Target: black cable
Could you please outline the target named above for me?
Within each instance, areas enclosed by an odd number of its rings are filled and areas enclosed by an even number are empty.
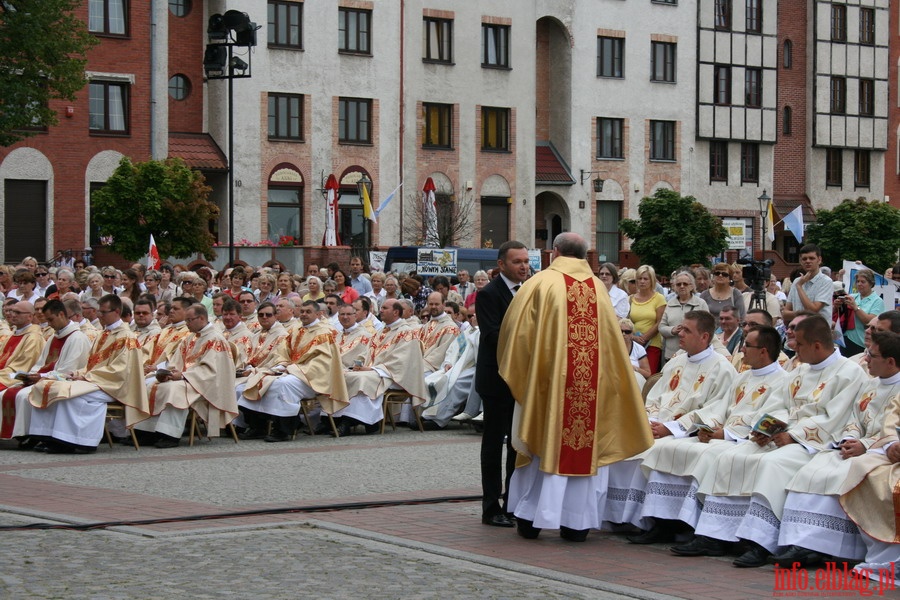
[[[150,525],[168,523],[237,518],[251,516],[298,513],[332,512],[337,511],[426,504],[453,503],[472,502],[482,500],[482,496],[452,496],[406,500],[391,500],[347,503],[315,506],[274,508],[223,513],[139,520],[113,521],[82,524],[67,524],[35,523],[24,525],[0,526],[0,531],[35,530],[69,530],[84,531],[114,527]]]

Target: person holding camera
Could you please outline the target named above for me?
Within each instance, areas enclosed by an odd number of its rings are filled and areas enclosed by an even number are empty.
[[[885,310],[883,299],[878,294],[874,293],[875,279],[874,271],[868,269],[862,269],[856,272],[855,285],[857,292],[850,294],[843,293],[834,297],[833,309],[843,315],[853,314],[853,327],[844,330],[844,345],[841,349],[841,353],[848,357],[856,355],[865,350],[864,339],[866,326],[872,319]]]

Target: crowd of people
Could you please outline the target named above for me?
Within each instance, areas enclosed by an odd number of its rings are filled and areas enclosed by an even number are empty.
[[[738,265],[688,266],[662,277],[649,264],[628,270],[603,262],[594,276],[584,258],[584,240],[567,233],[554,243],[554,259],[547,271],[532,277],[526,246],[514,241],[500,247],[497,269],[426,279],[414,273],[369,273],[358,256],[347,267],[308,265],[304,276],[281,271],[278,266],[191,270],[165,265],[154,271],[136,263],[127,269],[48,267],[29,257],[16,267],[0,266],[0,289],[6,297],[0,329],[1,439],[17,439],[22,450],[81,454],[95,452],[107,428],[122,443],[178,447],[193,411],[213,438],[233,426],[239,438],[285,443],[304,425],[314,433],[340,436],[381,431],[385,393],[398,392],[408,401],[391,420],[428,431],[471,420],[482,428],[483,522],[535,538],[542,528],[558,528],[565,540],[581,541],[593,527],[633,527],[632,543],[673,542],[676,556],[720,556],[741,543],[735,567],[756,567],[771,561],[808,566],[832,558],[860,562],[859,570],[876,578],[900,558],[892,491],[900,478],[900,314],[874,293],[875,273],[859,269],[850,295],[823,270],[820,250],[812,244],[800,249],[800,272],[780,283],[774,276],[754,293]],[[549,416],[581,395],[572,422]],[[108,420],[108,405],[121,406],[123,418]]]

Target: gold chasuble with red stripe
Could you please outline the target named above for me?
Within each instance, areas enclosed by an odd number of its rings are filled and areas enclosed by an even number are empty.
[[[570,476],[594,476],[598,467],[631,457],[650,447],[653,442],[646,413],[615,313],[604,285],[592,273],[586,260],[558,256],[550,266],[527,281],[516,294],[506,314],[501,328],[498,352],[500,374],[508,384],[517,403],[513,427],[513,444],[519,454],[516,466],[528,465],[532,456],[540,456],[540,469],[546,473]]]

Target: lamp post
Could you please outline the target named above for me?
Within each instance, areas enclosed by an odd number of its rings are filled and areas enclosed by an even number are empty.
[[[369,223],[365,216],[364,202],[363,198],[365,189],[371,203],[373,182],[370,180],[364,172],[357,183],[357,187],[360,203],[363,208],[363,221],[362,225],[363,229],[363,247],[366,254],[368,253],[369,241]],[[368,256],[363,255],[365,262],[368,262]]]
[[[252,21],[246,13],[229,9],[224,15],[216,13],[210,16],[208,22],[208,43],[205,50],[203,65],[207,80],[224,79],[228,80],[228,209],[229,231],[229,264],[234,264],[234,118],[233,79],[251,77],[250,67],[251,51],[247,52],[248,62],[234,55],[234,47],[256,47],[256,32],[260,27]]]
[[[758,198],[761,220],[761,229],[762,233],[761,238],[761,243],[762,255],[759,259],[764,260],[765,244],[767,237],[767,219],[769,204],[771,199],[767,194],[765,188],[763,192]]]

